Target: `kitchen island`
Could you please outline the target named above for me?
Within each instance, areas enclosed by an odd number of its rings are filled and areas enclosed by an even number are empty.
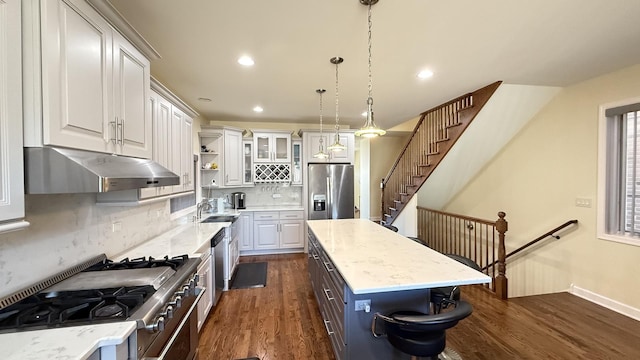
[[[489,283],[491,278],[441,254],[368,220],[360,219],[343,219],[339,220],[307,220],[309,231],[309,267],[310,277],[323,319],[337,359],[410,359],[408,355],[398,352],[383,338],[374,338],[370,330],[374,312],[386,313],[399,310],[412,310],[427,313],[429,306],[429,289],[436,287]]]

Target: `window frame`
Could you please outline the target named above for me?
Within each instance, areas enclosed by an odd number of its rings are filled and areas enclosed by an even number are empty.
[[[640,246],[640,235],[634,236],[624,234],[607,232],[607,221],[610,217],[619,221],[623,221],[625,216],[618,214],[607,214],[607,207],[618,210],[621,208],[616,203],[620,196],[622,181],[616,174],[620,165],[617,161],[622,154],[621,149],[623,144],[619,143],[611,145],[613,142],[618,140],[619,125],[619,115],[607,116],[607,110],[640,104],[640,97],[604,104],[599,107],[598,142],[598,163],[597,168],[598,172],[597,181],[597,220],[596,227],[598,239],[616,242],[636,246]],[[608,184],[618,182],[615,188],[611,190]],[[606,171],[615,165],[616,168]]]

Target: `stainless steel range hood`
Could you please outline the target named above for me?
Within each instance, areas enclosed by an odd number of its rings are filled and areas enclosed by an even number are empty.
[[[25,166],[25,190],[27,194],[84,193],[94,193],[164,186],[180,184],[180,177],[152,160],[70,149],[47,147],[30,147],[24,148]]]

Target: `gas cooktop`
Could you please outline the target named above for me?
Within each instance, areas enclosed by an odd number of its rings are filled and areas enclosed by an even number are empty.
[[[188,261],[188,256],[182,255],[177,257],[124,259],[116,262],[105,258],[101,261],[91,265],[82,271],[22,300],[0,309],[0,332],[28,330],[66,326],[82,325],[129,319],[165,282],[175,274],[178,269]]]
[[[29,297],[0,311],[0,330],[11,329],[19,330],[90,324],[101,322],[122,320],[126,319],[142,305],[155,291],[152,285],[125,287],[89,290],[65,291],[60,292],[54,291],[50,292],[44,291]]]

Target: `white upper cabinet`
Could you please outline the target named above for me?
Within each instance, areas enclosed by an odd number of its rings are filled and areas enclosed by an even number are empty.
[[[193,119],[187,115],[183,113],[181,129],[182,142],[181,151],[181,163],[182,161],[181,169],[182,181],[183,187],[182,191],[194,191],[194,168],[193,145]]]
[[[193,157],[193,139],[192,119],[190,115],[196,116],[198,115],[154,79],[153,87],[150,92],[149,103],[152,122],[152,160],[180,176],[180,184],[175,186],[168,186],[153,188],[146,188],[140,189],[140,200],[179,192],[190,191],[194,190]],[[181,104],[180,108],[175,104]]]
[[[21,46],[21,0],[2,0],[0,4],[0,156],[0,231],[16,229],[16,223],[3,223],[4,221],[23,218],[24,214],[23,161],[22,134],[22,103],[21,54],[19,50]]]
[[[253,153],[254,154],[253,158],[255,163],[291,163],[291,132],[264,131],[254,130],[253,135],[254,146]]]
[[[224,171],[225,175],[224,182],[224,186],[241,186],[243,183],[243,161],[242,156],[243,146],[242,131],[226,129],[224,131]]]
[[[113,57],[113,32],[109,24],[99,14],[83,1],[66,2],[61,0],[42,1],[42,49],[42,141],[44,145],[57,145],[103,152],[107,152],[116,144],[109,141],[118,131],[112,109],[111,96],[113,85],[112,61]]]
[[[353,132],[340,131],[340,140],[342,144],[346,146],[346,150],[335,152],[328,150],[327,147],[333,143],[335,138],[335,132],[323,132],[322,135],[318,132],[312,131],[303,131],[304,155],[305,163],[314,162],[324,162],[347,163],[354,164],[355,158],[355,137]],[[324,150],[330,157],[323,159],[314,158],[313,155],[319,152],[319,147],[321,137],[323,141]]]
[[[84,0],[45,0],[25,2],[23,17],[25,32],[24,50],[25,78],[25,146],[53,145],[146,158],[152,157],[151,134],[152,130],[149,97],[149,60],[111,26],[107,20]]]
[[[174,193],[194,190],[193,157],[193,150],[192,141],[193,133],[192,118],[176,107],[172,107],[171,130],[171,145],[174,149],[171,159],[171,165],[170,170],[180,176],[180,184],[173,187]]]
[[[206,151],[201,153],[200,186],[204,189],[203,193],[203,197],[207,197],[212,186],[215,187],[237,187],[243,185],[243,130],[238,128],[214,125],[202,125],[199,135],[201,151]]]
[[[114,137],[119,140],[120,147],[115,152],[138,157],[149,157],[152,147],[152,140],[151,110],[147,100],[150,93],[150,62],[118,32],[114,32],[113,41],[114,61],[113,65],[114,75],[115,123],[119,123],[120,134]]]

